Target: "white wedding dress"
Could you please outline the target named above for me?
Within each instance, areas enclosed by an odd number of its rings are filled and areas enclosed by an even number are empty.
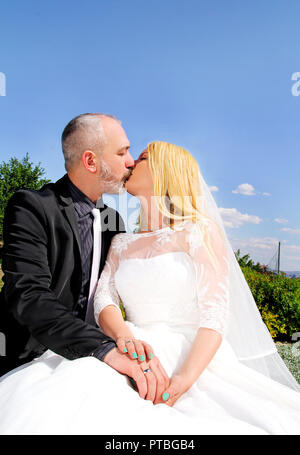
[[[300,394],[292,389],[273,380],[240,362],[226,337],[229,302],[228,297],[228,273],[226,252],[213,224],[206,222],[213,240],[213,249],[218,252],[220,270],[215,274],[206,251],[199,242],[199,234],[192,223],[184,222],[175,232],[168,227],[151,233],[124,233],[114,237],[104,270],[99,281],[94,302],[96,321],[101,310],[108,305],[119,305],[121,299],[126,313],[126,322],[137,339],[145,340],[152,346],[169,376],[178,371],[188,353],[199,327],[211,328],[222,334],[223,341],[212,361],[189,390],[179,398],[173,407],[144,400],[131,387],[128,379],[94,357],[88,357],[70,361],[48,350],[39,358],[10,372],[0,380],[0,434],[102,434],[106,435],[139,434],[167,435],[268,434],[276,435],[300,434]]]

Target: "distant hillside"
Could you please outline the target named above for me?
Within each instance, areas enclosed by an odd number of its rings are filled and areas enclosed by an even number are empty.
[[[286,271],[288,272],[283,272],[285,273],[291,278],[300,278],[300,271]]]

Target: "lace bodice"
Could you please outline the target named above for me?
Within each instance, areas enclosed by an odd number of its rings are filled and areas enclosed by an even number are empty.
[[[175,230],[168,227],[150,233],[124,233],[116,235],[112,242],[104,269],[99,280],[94,300],[94,312],[97,323],[100,312],[108,305],[114,305],[119,307],[121,301],[125,310],[127,320],[139,326],[144,326],[157,323],[165,323],[170,327],[175,327],[179,330],[185,327],[204,327],[213,329],[224,335],[228,318],[229,296],[228,261],[226,248],[223,239],[214,222],[206,219],[206,226],[212,249],[216,256],[217,262],[217,268],[213,268],[212,259],[204,245],[202,233],[194,223],[190,222],[181,223]]]

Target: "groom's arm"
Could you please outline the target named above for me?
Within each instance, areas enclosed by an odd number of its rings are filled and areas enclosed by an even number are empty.
[[[5,283],[4,289],[6,306],[9,312],[18,322],[21,326],[25,326],[33,337],[42,345],[69,359],[74,359],[85,356],[94,355],[101,360],[112,349],[116,347],[115,342],[97,328],[76,317],[72,313],[72,302],[63,302],[50,288],[52,277],[49,267],[48,258],[49,253],[48,249],[47,222],[45,211],[36,194],[29,191],[18,191],[10,200],[7,207],[4,224],[4,244],[3,267]]]

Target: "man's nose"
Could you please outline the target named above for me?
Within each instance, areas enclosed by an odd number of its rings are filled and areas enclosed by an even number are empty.
[[[135,162],[131,155],[129,154],[127,155],[129,155],[126,161],[126,167],[129,168],[134,168],[135,166]]]

